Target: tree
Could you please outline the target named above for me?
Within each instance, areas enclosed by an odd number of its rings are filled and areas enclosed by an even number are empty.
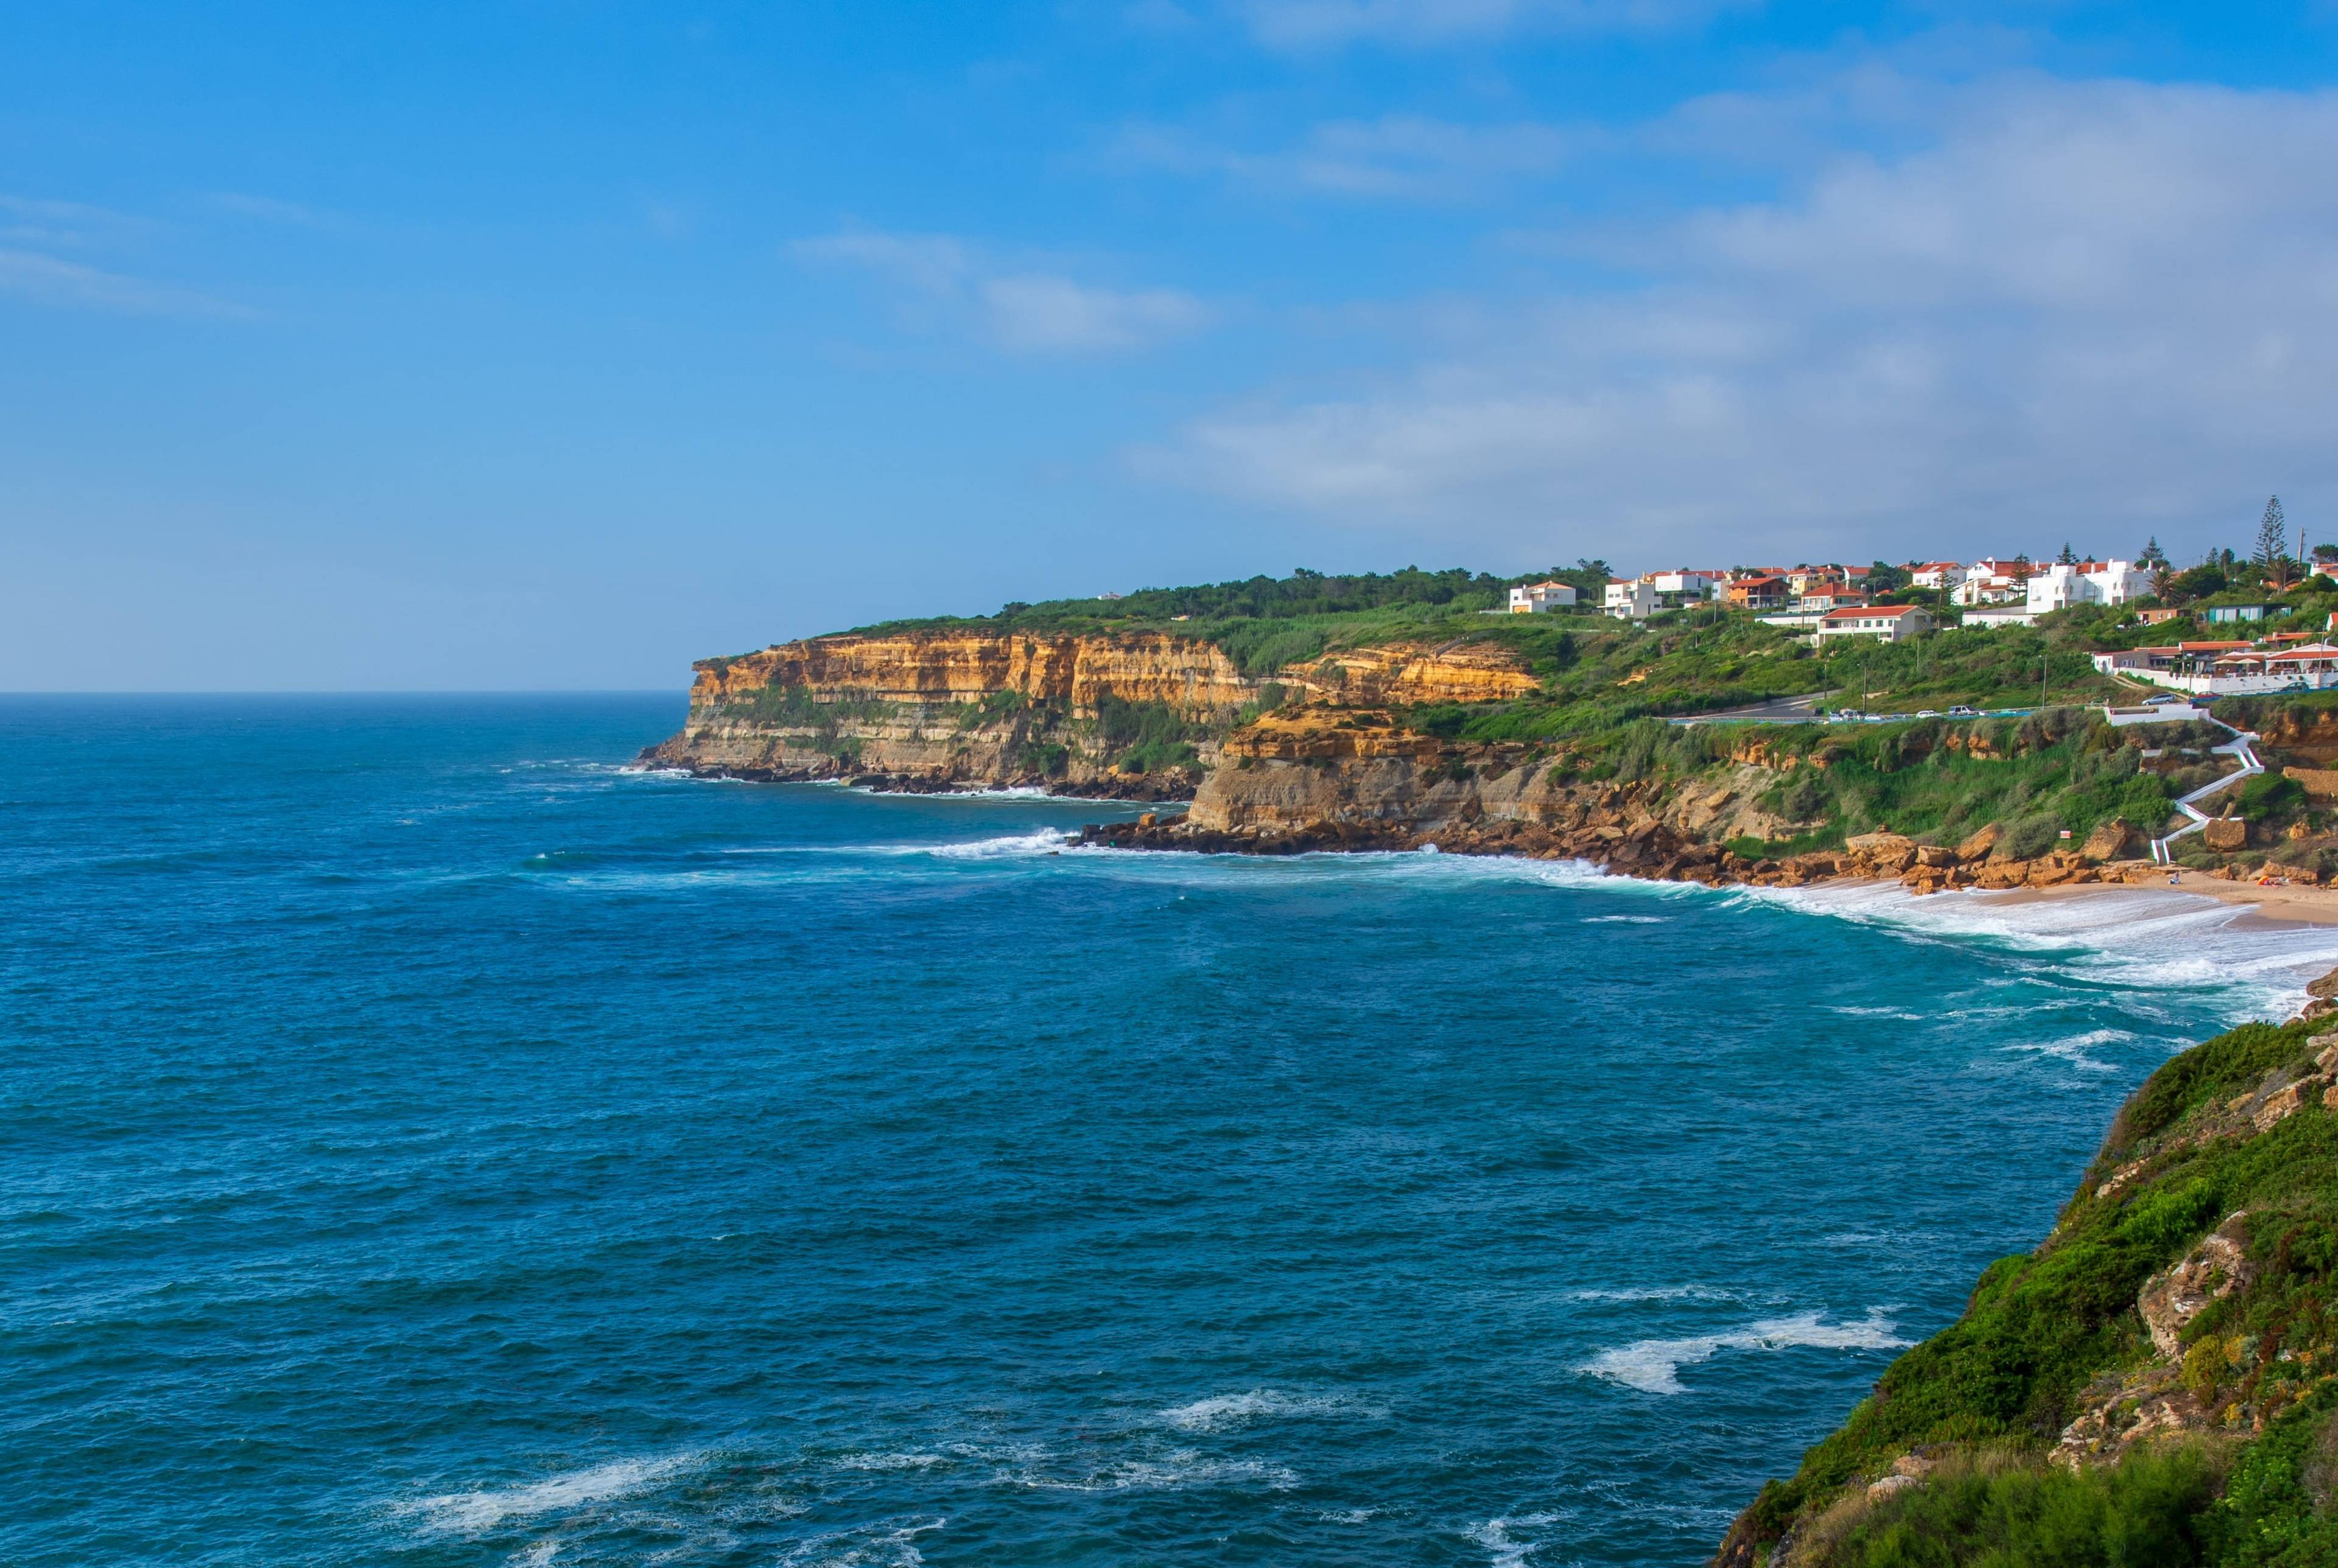
[[[2161,596],[2166,603],[2178,603],[2220,593],[2227,586],[2227,578],[2214,562],[2176,574]]]
[[[1595,574],[1604,580],[1614,576],[1606,559],[1578,558],[1577,570],[1586,573]]]
[[[2172,602],[2170,597],[2176,574],[2172,565],[2163,555],[2152,561],[2149,567],[2149,581],[2153,594],[2165,604]]]
[[[2058,563],[2066,565],[2077,564],[2078,558],[2074,553],[2070,544],[2067,541],[2058,555]]]
[[[2035,573],[2033,565],[2026,552],[2017,555],[2009,566],[2008,574],[2016,586],[2026,589],[2026,585]]]
[[[2315,563],[2338,563],[2338,544],[2323,544],[2313,546],[2312,558]]]
[[[2171,564],[2154,535],[2149,538],[2145,549],[2137,558],[2137,564],[2148,569],[2166,567]]]
[[[2268,582],[2282,574],[2286,559],[2286,526],[2284,510],[2277,495],[2269,498],[2264,512],[2252,560]]]

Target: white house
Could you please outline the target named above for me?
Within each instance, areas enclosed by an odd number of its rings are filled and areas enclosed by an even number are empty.
[[[2120,604],[2148,593],[2147,573],[2131,562],[2115,561],[2047,564],[2031,576],[2027,588],[2027,607],[2031,614],[2041,614],[2083,603]]]
[[[1514,586],[1509,590],[1508,607],[1511,613],[1544,613],[1574,606],[1577,602],[1577,592],[1570,584],[1547,580],[1541,583]]]
[[[1673,571],[1646,573],[1642,580],[1651,585],[1660,596],[1676,600],[1714,598],[1726,579],[1724,572],[1680,569]]]
[[[1930,562],[1911,568],[1911,578],[1913,586],[1936,590],[1953,589],[1966,581],[1968,569],[1960,564],[1952,562]]]
[[[1653,583],[1645,581],[1612,580],[1606,585],[1603,607],[1606,614],[1619,619],[1644,620],[1654,614],[1659,606],[1658,593]]]
[[[1920,607],[1862,605],[1832,611],[1820,618],[1813,632],[1820,644],[1852,636],[1872,637],[1893,642],[1913,637],[1932,629],[1931,616]]]

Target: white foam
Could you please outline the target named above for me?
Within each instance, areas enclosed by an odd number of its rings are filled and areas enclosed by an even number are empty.
[[[1077,1474],[1058,1473],[1043,1465],[1027,1465],[999,1473],[999,1482],[1035,1490],[1081,1493],[1110,1493],[1126,1491],[1181,1491],[1207,1486],[1262,1487],[1272,1491],[1289,1491],[1300,1485],[1300,1477],[1286,1465],[1258,1461],[1213,1458],[1192,1449],[1178,1448],[1114,1462]]]
[[[641,1494],[673,1476],[695,1468],[701,1461],[695,1454],[655,1459],[625,1459],[561,1474],[520,1487],[447,1494],[399,1504],[400,1512],[424,1514],[429,1527],[447,1532],[478,1533],[508,1520],[531,1518]]]
[[[832,1462],[835,1468],[852,1471],[880,1472],[930,1468],[948,1464],[950,1459],[940,1454],[920,1452],[852,1455],[840,1457]]]
[[[1999,1048],[2004,1052],[2056,1058],[2088,1072],[2114,1073],[2118,1067],[2088,1054],[2088,1047],[2134,1042],[2143,1037],[2130,1031],[2105,1026],[2064,1039],[2040,1042],[2016,1042]]]
[[[1903,934],[1940,940],[1985,939],[2019,953],[2067,955],[2051,966],[2072,977],[2146,992],[2176,988],[2225,993],[2226,1013],[2235,1020],[2293,1011],[2311,980],[2338,965],[2338,926],[2285,926],[2255,918],[2254,910],[2172,889],[2128,887],[2092,888],[2069,896],[2025,899],[1971,890],[1918,896],[1895,884],[1833,884],[1793,889],[1741,887],[1732,890],[1735,897],[1888,927]]]
[[[1644,1288],[1584,1289],[1567,1292],[1567,1299],[1624,1303],[1686,1299],[1728,1300],[1738,1299],[1737,1293],[1700,1286]]]
[[[1586,917],[1581,923],[1587,924],[1625,923],[1633,924],[1652,924],[1665,923],[1668,917],[1665,916],[1633,915],[1608,915]]]
[[[925,1561],[914,1544],[918,1536],[944,1528],[947,1518],[936,1518],[930,1521],[886,1530],[881,1526],[822,1534],[799,1544],[778,1561],[784,1564],[816,1564],[822,1568],[913,1568]]]
[[[946,859],[986,859],[1040,854],[1061,849],[1070,836],[1065,829],[1045,828],[1031,832],[963,842],[923,847],[923,852]]]
[[[510,1568],[546,1568],[553,1563],[559,1551],[560,1544],[557,1539],[548,1539],[535,1543],[506,1560]]]
[[[1262,1420],[1323,1418],[1353,1416],[1373,1417],[1386,1415],[1383,1409],[1359,1404],[1345,1396],[1293,1394],[1263,1387],[1244,1393],[1218,1396],[1164,1410],[1155,1418],[1162,1424],[1183,1432],[1213,1432]]]
[[[1560,1522],[1561,1516],[1554,1514],[1535,1514],[1510,1518],[1497,1518],[1473,1527],[1466,1533],[1467,1537],[1488,1551],[1493,1568],[1521,1568],[1531,1555],[1548,1543],[1514,1540],[1508,1533],[1512,1527],[1536,1528]]]
[[[1679,1367],[1704,1362],[1723,1350],[1772,1351],[1793,1348],[1840,1349],[1877,1349],[1903,1348],[1911,1342],[1893,1334],[1893,1324],[1878,1309],[1871,1309],[1864,1321],[1829,1324],[1815,1311],[1756,1322],[1744,1328],[1715,1335],[1671,1339],[1645,1340],[1599,1353],[1577,1370],[1650,1394],[1678,1394],[1687,1392],[1676,1377]]]
[[[1825,1010],[1841,1015],[1869,1017],[1880,1017],[1906,1022],[1925,1022],[1925,1014],[1903,1011],[1891,1007],[1876,1007],[1844,1005],[1829,1005]]]

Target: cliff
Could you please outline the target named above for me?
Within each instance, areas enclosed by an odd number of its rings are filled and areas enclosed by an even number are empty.
[[[2338,1561],[2338,1035],[2302,1018],[2287,1025],[2248,1024],[2170,1060],[2129,1099],[2049,1235],[2033,1253],[2001,1260],[1983,1273],[1960,1321],[1899,1357],[1841,1430],[1812,1448],[1791,1480],[1770,1483],[1730,1530],[1714,1568],[1861,1568],[1886,1563],[2191,1564],[2303,1568]],[[2322,1002],[2338,992],[2336,974],[2313,987]]]
[[[2066,841],[2057,827],[2010,831],[1990,819],[1949,844],[1889,831],[1842,833],[1835,796],[1818,784],[1832,771],[1858,772],[1850,754],[1795,733],[1667,730],[1640,751],[1606,737],[1564,745],[1449,740],[1411,727],[1395,710],[1319,703],[1262,714],[1225,735],[1219,761],[1184,817],[1137,824],[1096,824],[1084,839],[1109,847],[1281,854],[1325,849],[1410,848],[1577,859],[1648,879],[1794,886],[1835,877],[1896,878],[1917,893],[2154,878],[2141,832],[2116,816]],[[1970,798],[1991,804],[2005,789],[2035,783],[2043,759],[2086,743],[2047,727],[2035,734],[2044,751],[2024,751],[2020,734],[1946,733],[1937,744],[1899,747],[1904,768],[1982,777],[1962,786]],[[1831,836],[1840,847],[1783,848]]]
[[[896,789],[1036,784],[1062,792],[1152,799],[1187,798],[1219,762],[1227,733],[1266,701],[1327,705],[1478,703],[1518,698],[1537,691],[1537,680],[1498,647],[1397,643],[1324,653],[1267,680],[1247,675],[1213,642],[1164,632],[1061,633],[919,631],[820,637],[697,663],[683,730],[643,754],[643,761],[704,773],[764,779],[853,779]]]

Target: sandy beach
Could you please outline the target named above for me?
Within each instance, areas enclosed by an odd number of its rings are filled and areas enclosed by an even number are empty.
[[[2166,877],[2146,883],[2119,885],[2082,884],[1972,895],[1987,902],[2014,905],[2117,892],[2121,886],[2148,889],[2165,887],[2209,897],[2222,903],[2250,907],[2257,918],[2291,925],[2338,926],[2338,888],[2287,885],[2259,886],[2254,881],[2229,881],[2193,870],[2174,870]]]

